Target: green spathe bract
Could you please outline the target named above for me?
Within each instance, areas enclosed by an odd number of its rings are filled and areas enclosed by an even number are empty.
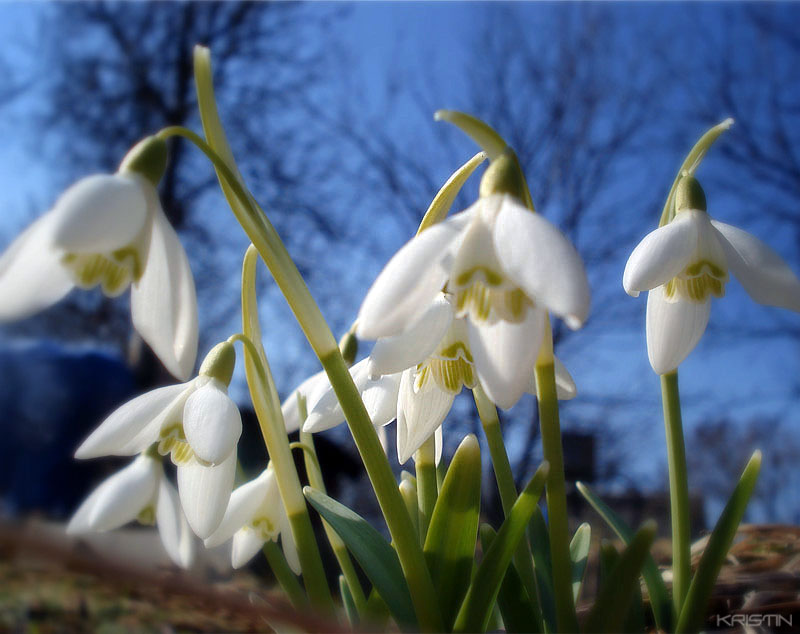
[[[119,172],[133,172],[145,177],[154,187],[158,185],[166,169],[168,160],[168,150],[166,141],[158,136],[148,136],[133,147],[124,158],[119,167]]]

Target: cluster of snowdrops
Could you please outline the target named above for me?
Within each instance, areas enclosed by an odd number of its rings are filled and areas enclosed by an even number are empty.
[[[673,555],[671,592],[649,553],[656,527],[650,522],[633,531],[586,486],[580,491],[625,546],[601,548],[602,583],[589,609],[577,612],[591,535],[588,524],[569,533],[557,400],[576,396],[576,385],[552,350],[551,315],[577,330],[589,316],[590,290],[580,255],[558,229],[537,212],[513,149],[488,125],[464,113],[443,110],[436,114],[473,138],[482,150],[453,173],[432,202],[416,234],[392,258],[370,288],[348,333],[337,343],[271,223],[248,190],[235,164],[217,113],[207,49],[195,49],[195,70],[203,136],[181,127],[167,127],[133,147],[114,174],[88,176],[72,186],[10,246],[0,260],[0,319],[20,319],[49,307],[77,286],[116,296],[130,287],[133,326],[179,383],[141,395],[113,412],[78,448],[75,457],[135,456],[130,464],[100,484],[73,514],[69,532],[108,531],[132,521],[156,525],[167,553],[178,566],[191,567],[200,541],[208,548],[231,542],[231,564],[240,568],[262,551],[291,601],[354,624],[428,631],[617,631],[623,628],[695,631],[703,625],[707,600],[756,481],[761,455],[756,452],[735,486],[694,575],[690,566],[688,494],[676,370],[704,333],[713,297],[721,298],[732,273],[755,301],[800,311],[800,281],[776,253],[749,233],[709,218],[704,192],[693,174],[711,145],[732,123],[729,119],[705,133],[679,168],[657,227],[634,248],[623,274],[623,288],[632,296],[648,290],[646,327],[649,359],[662,384],[670,477]],[[156,188],[167,164],[169,142],[192,142],[211,161],[233,214],[252,242],[242,265],[242,330],[210,349],[195,376],[198,340],[197,301],[189,262],[160,205]],[[280,400],[262,344],[256,307],[255,278],[258,260],[266,263],[324,368]],[[312,435],[347,421],[382,511],[392,542],[352,511],[326,495]],[[501,526],[480,525],[481,457],[476,436],[465,437],[449,463],[442,462],[442,424],[461,390],[473,391],[506,517]],[[538,398],[544,461],[522,492],[514,484],[496,409],[511,409],[526,392]],[[263,472],[234,489],[242,417],[227,391],[237,359],[237,343],[269,459]],[[342,574],[336,593],[329,588],[309,514],[311,506],[319,514]],[[486,161],[477,202],[450,216],[450,209],[462,185]],[[396,421],[397,461],[410,467],[397,482],[384,449],[385,427]],[[291,451],[303,451],[309,486],[302,487]],[[375,342],[368,356],[355,363],[357,340]],[[641,610],[640,578],[644,581],[647,610]],[[287,434],[299,430],[299,442],[290,443]]]

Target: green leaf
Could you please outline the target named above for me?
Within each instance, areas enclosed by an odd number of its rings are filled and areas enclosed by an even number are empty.
[[[601,587],[594,605],[582,631],[589,633],[602,632],[620,632],[634,597],[642,567],[645,562],[656,533],[656,523],[650,519],[635,534],[626,549],[617,559]],[[612,558],[606,552],[608,564]]]
[[[520,577],[515,567],[510,565],[507,569],[497,597],[497,602],[506,631],[510,633],[520,633],[524,632],[539,633],[543,631],[541,624],[541,617],[535,613],[524,588]],[[480,538],[484,552],[488,551],[496,536],[496,531],[487,524],[480,526]]]
[[[447,471],[442,488],[432,514],[423,550],[432,577],[446,630],[450,630],[469,586],[474,559],[479,520],[481,491],[481,460],[479,444],[476,437],[470,433],[460,444]]]
[[[676,633],[698,631],[703,624],[706,608],[718,575],[734,539],[748,503],[756,484],[761,465],[762,456],[760,451],[756,450],[745,468],[709,539],[689,588],[688,594],[679,618]]]
[[[581,589],[587,564],[591,540],[591,529],[589,523],[583,523],[577,529],[570,544],[570,557],[572,564],[572,576],[573,598],[576,603]]]
[[[368,598],[364,617],[362,620],[367,622],[371,631],[377,632],[386,630],[390,615],[389,609],[384,601],[373,586]]]
[[[524,535],[526,527],[538,504],[549,470],[549,463],[543,462],[514,504],[502,525],[493,543],[486,553],[473,579],[455,622],[454,632],[483,632],[486,628],[501,585],[517,545]]]
[[[357,514],[342,504],[317,490],[306,486],[303,491],[306,498],[311,504],[337,533],[347,546],[388,607],[393,617],[402,628],[412,629],[416,628],[416,617],[410,593],[397,554],[391,546],[373,527]]]
[[[541,508],[537,507],[528,526],[528,536],[532,553],[540,606],[543,618],[547,626],[547,630],[552,632],[556,631],[556,615],[552,576],[552,566],[550,554],[549,532]]]
[[[358,625],[360,620],[353,596],[347,583],[344,576],[340,574],[339,579],[339,587],[343,605],[350,624],[354,627]]]
[[[655,623],[659,630],[671,631],[671,625],[676,619],[672,606],[672,602],[660,572],[652,557],[647,555],[642,573],[648,592]],[[607,505],[592,491],[585,484],[578,482],[576,486],[582,495],[622,541],[627,545],[631,542],[633,532],[620,516]]]

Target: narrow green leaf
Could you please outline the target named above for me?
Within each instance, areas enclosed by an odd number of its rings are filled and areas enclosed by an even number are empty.
[[[686,600],[682,609],[676,630],[677,633],[697,631],[703,626],[705,611],[718,575],[734,539],[748,503],[756,484],[761,465],[762,456],[760,451],[756,450],[745,468],[709,539],[689,588]]]
[[[524,535],[526,527],[538,504],[549,470],[549,463],[543,462],[520,495],[503,523],[493,544],[485,554],[472,582],[456,619],[454,632],[483,632],[486,628],[501,585],[517,545]]]
[[[335,531],[345,543],[387,605],[392,615],[401,627],[411,629],[416,628],[416,617],[410,593],[397,554],[388,542],[367,522],[357,514],[342,504],[317,490],[306,486],[303,491],[306,498]]]
[[[583,629],[586,633],[605,632],[620,632],[634,597],[641,571],[656,533],[656,524],[652,520],[646,522],[634,535],[626,549],[620,556],[607,576]]]
[[[648,592],[655,623],[659,630],[671,631],[671,624],[676,621],[676,616],[673,611],[671,598],[667,590],[660,572],[652,557],[647,555],[642,573]],[[607,505],[592,491],[585,484],[578,482],[576,486],[582,495],[622,541],[627,545],[631,542],[633,532],[620,516]]]
[[[528,525],[528,536],[534,563],[534,568],[541,612],[548,631],[554,632],[556,628],[556,614],[552,575],[552,567],[550,553],[549,532],[541,508],[537,507]]]
[[[360,621],[354,599],[349,587],[343,575],[339,575],[339,584],[340,592],[344,609],[350,623],[354,627],[358,625]]]
[[[390,613],[388,607],[374,587],[373,587],[367,600],[367,604],[365,614],[363,620],[367,622],[371,631],[377,632],[386,630],[388,622],[390,618]]]
[[[444,220],[447,216],[458,194],[469,177],[474,171],[487,157],[486,153],[482,151],[474,156],[457,170],[451,176],[433,199],[418,228],[417,234],[433,225]]]
[[[408,512],[413,524],[415,532],[419,534],[419,520],[418,497],[415,478],[406,478],[401,480],[399,486],[399,490],[405,506]]]
[[[520,576],[514,566],[508,566],[497,597],[497,602],[506,631],[510,633],[521,633],[525,632],[538,633],[543,631],[541,620],[541,615],[537,614],[529,601],[528,595],[523,586]],[[496,531],[487,524],[480,526],[480,536],[483,552],[488,551],[496,536]]]
[[[581,589],[587,564],[591,540],[591,529],[589,523],[583,523],[577,529],[570,544],[570,557],[572,564],[572,576],[573,598],[576,603]]]
[[[479,520],[481,489],[481,460],[479,444],[476,437],[470,433],[460,444],[447,471],[442,488],[432,514],[423,550],[432,577],[446,630],[451,628],[469,586],[474,559]]]

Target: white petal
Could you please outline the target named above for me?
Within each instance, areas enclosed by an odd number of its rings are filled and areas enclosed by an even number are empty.
[[[669,303],[664,297],[664,286],[659,286],[649,292],[647,305],[646,326],[648,356],[655,373],[664,374],[676,369],[679,365],[695,347],[706,328],[710,311],[710,300],[700,303],[681,300]]]
[[[191,375],[196,360],[198,337],[198,324],[197,305],[194,281],[186,254],[174,230],[159,207],[153,214],[151,235],[147,259],[142,277],[133,285],[131,297],[132,320],[135,328],[171,374],[184,381]]]
[[[186,384],[178,384],[153,390],[130,401],[116,410],[100,424],[76,451],[75,458],[85,459],[110,455],[132,455],[140,452],[158,439],[158,428],[148,430],[149,424],[155,420],[179,397],[191,387]]]
[[[672,222],[649,233],[636,247],[627,261],[623,276],[623,287],[628,294],[635,297],[642,291],[649,290],[665,283],[684,270],[696,249],[699,222],[703,220],[695,214],[698,212],[685,211],[678,215]]]
[[[361,392],[362,399],[372,422],[374,426],[381,428],[396,418],[398,395],[401,377],[401,372],[380,377],[376,380],[369,379]]]
[[[781,307],[800,312],[800,281],[782,258],[770,247],[754,236],[740,229],[720,222],[712,221],[712,225],[717,229],[721,244],[725,252],[730,269],[751,297],[758,303]]]
[[[358,316],[356,334],[361,339],[376,339],[401,333],[420,318],[443,287],[448,277],[452,256],[463,228],[469,221],[471,214],[463,212],[420,233],[397,252],[379,275],[366,295]]]
[[[492,325],[479,325],[469,322],[469,344],[480,381],[488,397],[496,404],[504,409],[508,409],[514,405],[530,385],[530,374],[537,358],[544,331],[546,312],[538,308],[528,310],[524,321],[518,324],[500,321]]]
[[[303,432],[314,433],[332,428],[344,422],[345,418],[337,397],[331,385],[328,383],[313,407],[309,407],[308,416],[303,426]],[[352,366],[349,370],[357,389],[361,391],[368,380],[367,365],[367,358]]]
[[[179,466],[177,470],[179,495],[186,518],[195,534],[202,539],[209,537],[222,522],[232,490],[236,467],[236,453],[234,452],[218,466],[206,467],[194,461],[186,465]]]
[[[297,397],[298,391],[305,397],[307,412],[311,410],[316,404],[324,393],[331,387],[326,372],[323,370],[304,380],[285,400],[281,408],[287,433],[291,433],[298,430],[303,422],[300,419]]]
[[[397,416],[397,443],[398,459],[401,464],[405,463],[414,453],[435,431],[442,423],[453,403],[454,395],[439,389],[432,380],[416,393],[414,391],[414,369],[409,369],[404,372],[401,379]]]
[[[442,426],[439,426],[435,432],[434,436],[435,452],[435,464],[438,466],[441,461],[443,450],[443,431]]]
[[[234,569],[240,568],[247,564],[259,551],[263,546],[265,542],[260,533],[248,527],[245,527],[236,532],[233,538],[233,542],[231,563]]]
[[[103,482],[87,499],[79,508],[68,527],[68,532],[79,532],[88,530],[99,531],[106,531],[114,529],[135,519],[142,510],[155,501],[159,477],[160,462],[146,456],[142,455],[126,467]]]
[[[409,329],[398,335],[378,339],[369,356],[370,362],[369,372],[372,376],[392,374],[400,372],[419,363],[432,354],[452,323],[454,311],[451,304],[441,292],[415,324],[411,325]]]
[[[379,441],[384,452],[388,456],[388,439],[386,430],[386,426],[380,426],[376,428]]]
[[[577,387],[572,376],[558,357],[554,357],[554,366],[557,396],[558,400],[570,400],[577,395]]]
[[[588,316],[590,300],[588,282],[582,261],[577,251],[558,229],[539,214],[531,212],[507,196],[497,217],[495,228],[495,249],[507,275],[534,300],[565,320],[568,326],[573,329],[580,327]]]
[[[141,231],[147,219],[148,211],[147,199],[141,182],[137,179],[117,174],[111,175],[92,175],[80,180],[64,192],[53,207],[56,220],[54,231],[55,243],[67,251],[79,253],[96,253],[113,251],[130,245]]]
[[[500,195],[494,195],[487,198],[481,198],[470,223],[465,230],[453,263],[450,275],[450,289],[461,288],[468,284],[476,268],[485,270],[500,276],[505,273],[496,253],[493,230],[497,215],[507,197]],[[467,279],[461,280],[462,274]]]
[[[285,559],[290,567],[296,575],[300,575],[302,570],[297,549],[288,516],[281,506],[280,534],[281,544]]]
[[[271,469],[267,469],[257,478],[240,486],[232,493],[223,519],[217,529],[203,542],[207,548],[216,547],[231,538],[240,529],[251,520],[256,512],[263,504],[271,486],[269,481],[274,481],[274,474]]]
[[[60,260],[62,252],[53,246],[53,221],[55,217],[51,211],[37,220],[13,241],[0,259],[0,322],[21,319],[32,315],[56,303],[72,289],[74,284],[66,268],[62,266]]]
[[[156,513],[157,526],[164,548],[174,563],[185,570],[191,567],[195,556],[195,541],[181,508],[178,493],[163,474],[160,480]]]
[[[185,404],[183,414],[183,427],[186,439],[197,457],[201,460],[213,464],[219,464],[234,451],[242,432],[241,415],[236,405],[228,395],[224,385],[216,379],[211,379],[203,384],[189,396]]]

